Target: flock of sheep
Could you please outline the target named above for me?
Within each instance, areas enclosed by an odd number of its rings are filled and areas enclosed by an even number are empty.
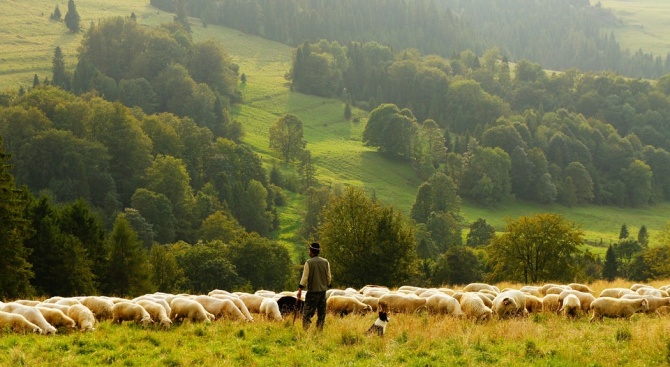
[[[332,289],[327,292],[327,309],[329,313],[341,315],[382,311],[392,313],[416,313],[424,310],[430,314],[440,314],[471,319],[477,322],[521,316],[539,312],[555,312],[573,318],[592,313],[591,321],[609,317],[629,318],[636,312],[667,312],[670,308],[670,297],[666,286],[657,289],[647,285],[636,284],[628,288],[611,288],[603,290],[598,297],[584,284],[572,283],[567,285],[551,284],[499,290],[496,286],[483,283],[472,283],[460,290],[406,286],[393,290],[386,287],[369,285],[359,289]],[[55,334],[61,330],[93,331],[98,321],[109,320],[115,323],[131,322],[145,326],[154,325],[167,329],[175,322],[210,322],[221,319],[251,322],[255,313],[265,320],[280,321],[304,304],[304,299],[298,300],[295,292],[276,292],[260,290],[253,294],[220,290],[213,290],[206,295],[172,294],[161,293],[147,294],[133,299],[99,296],[75,297],[54,297],[44,300],[18,300],[7,303],[0,302],[0,329],[23,333]]]

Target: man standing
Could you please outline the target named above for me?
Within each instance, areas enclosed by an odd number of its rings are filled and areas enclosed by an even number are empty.
[[[309,253],[310,259],[306,261],[300,282],[297,296],[300,300],[303,288],[306,287],[307,291],[305,298],[303,320],[303,327],[305,330],[309,329],[315,310],[317,314],[317,329],[322,330],[325,322],[326,310],[326,291],[331,285],[331,274],[329,262],[326,259],[319,257],[320,247],[319,243],[312,243],[309,247]]]

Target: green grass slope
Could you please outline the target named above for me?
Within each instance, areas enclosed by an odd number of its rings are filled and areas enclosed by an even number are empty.
[[[312,153],[319,180],[325,185],[338,186],[352,185],[365,188],[369,195],[374,195],[387,205],[394,205],[407,214],[413,203],[417,187],[421,182],[408,165],[384,158],[373,149],[363,146],[361,138],[367,112],[354,110],[361,122],[353,122],[343,119],[343,101],[305,95],[292,92],[284,76],[290,67],[292,49],[284,45],[219,26],[203,27],[197,19],[192,19],[195,40],[218,39],[247,77],[247,83],[241,86],[245,102],[234,107],[233,117],[242,123],[245,133],[244,139],[262,158],[267,167],[276,164],[286,168],[268,146],[268,129],[275,120],[287,113],[296,114],[303,122],[307,147]],[[63,24],[47,19],[57,3],[34,0],[7,0],[0,2],[0,13],[6,21],[0,23],[0,88],[16,88],[20,85],[30,87],[34,73],[51,78],[51,60],[55,46],[62,46],[66,58],[66,66],[72,70],[76,62],[76,50],[83,35],[72,35]],[[670,203],[641,209],[588,206],[569,208],[558,205],[542,206],[523,203],[508,203],[495,208],[484,208],[464,203],[463,213],[468,223],[482,217],[499,230],[504,229],[505,219],[545,212],[559,213],[582,227],[589,241],[609,243],[617,239],[620,226],[625,223],[631,234],[636,234],[639,227],[645,224],[653,236],[668,219]],[[76,4],[84,28],[101,18],[117,15],[129,16],[133,11],[141,24],[153,25],[172,20],[172,14],[161,12],[149,6],[148,1],[118,0],[111,2],[96,0],[77,0]],[[300,223],[302,214],[301,205],[303,199],[300,195],[288,194],[289,204],[280,209],[281,230],[276,234],[279,241],[290,247],[298,246],[300,241],[295,235]],[[67,1],[57,2],[64,16],[67,9]],[[645,0],[643,4],[662,3],[654,0]],[[603,247],[593,250],[599,253],[605,251]]]
[[[670,51],[670,22],[667,21],[670,14],[670,3],[666,0],[643,0],[639,1],[621,0],[591,0],[591,4],[595,5],[596,3],[600,2],[602,7],[612,9],[617,17],[623,20],[623,26],[611,29],[623,49],[629,49],[632,53],[637,52],[640,48],[646,52],[651,52],[656,56],[660,56],[665,57]]]

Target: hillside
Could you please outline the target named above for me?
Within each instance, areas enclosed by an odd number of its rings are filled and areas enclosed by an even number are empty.
[[[278,162],[268,149],[267,132],[269,125],[279,117],[287,113],[296,114],[305,124],[305,138],[313,155],[318,177],[326,185],[352,185],[365,187],[368,192],[387,204],[396,206],[407,213],[413,202],[420,181],[408,166],[383,158],[372,149],[361,145],[361,135],[367,114],[363,111],[355,111],[355,115],[361,117],[361,122],[348,122],[342,116],[343,104],[340,100],[315,97],[292,92],[283,75],[288,71],[291,58],[291,47],[226,28],[210,25],[204,28],[197,19],[192,19],[194,38],[198,40],[212,38],[219,39],[249,81],[241,87],[245,101],[234,108],[233,116],[243,124],[245,133],[244,141],[252,146],[262,157],[268,168]],[[4,58],[0,74],[0,86],[14,89],[18,85],[30,86],[33,74],[50,77],[51,59],[55,45],[60,45],[64,51],[68,68],[73,66],[81,35],[70,35],[63,25],[48,20],[48,14],[53,11],[54,4],[44,5],[36,1],[25,3],[10,1],[0,4],[0,10],[11,16],[4,32],[0,33],[0,47]],[[506,217],[515,217],[541,212],[559,213],[582,226],[589,241],[608,243],[617,239],[620,226],[625,223],[633,234],[640,226],[645,224],[652,235],[664,224],[670,204],[642,209],[627,209],[591,206],[568,208],[559,205],[541,206],[519,203],[503,205],[493,209],[486,209],[464,203],[463,213],[468,223],[482,216],[499,230],[504,228]],[[150,25],[172,20],[172,15],[127,0],[101,5],[95,0],[79,0],[77,5],[84,27],[92,21],[107,16],[136,14],[140,23]],[[289,195],[289,206],[281,208],[281,228],[278,239],[295,245],[300,242],[292,237],[300,222],[300,195]],[[63,12],[67,7],[64,3],[59,5]],[[603,252],[603,247],[593,251]]]
[[[600,2],[602,7],[612,9],[617,17],[623,20],[621,26],[610,29],[619,41],[623,49],[627,49],[634,53],[641,49],[659,56],[666,56],[670,51],[670,45],[667,39],[670,29],[670,25],[667,20],[667,16],[670,12],[670,3],[662,0],[649,0],[632,2],[623,0],[604,0],[600,1],[590,1],[594,3]]]

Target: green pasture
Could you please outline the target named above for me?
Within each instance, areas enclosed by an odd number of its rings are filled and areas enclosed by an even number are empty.
[[[670,2],[663,0],[644,0],[640,1],[620,0],[591,0],[591,5],[600,2],[603,8],[609,8],[613,10],[615,15],[623,20],[623,25],[611,29],[623,49],[629,49],[631,53],[637,52],[640,48],[646,52],[651,52],[656,56],[665,57],[670,51],[670,23],[667,18],[670,14]]]
[[[254,323],[244,323],[221,320],[208,324],[191,324],[175,325],[170,330],[144,329],[133,324],[115,325],[105,320],[91,333],[77,332],[53,336],[4,334],[0,339],[0,365],[8,366],[208,366],[482,366],[665,366],[670,357],[670,342],[667,334],[668,318],[636,314],[631,320],[607,319],[603,322],[590,323],[587,316],[572,321],[552,313],[534,314],[527,318],[494,320],[479,325],[470,320],[421,313],[408,315],[392,314],[384,337],[370,336],[365,333],[377,315],[349,315],[343,318],[329,314],[323,332],[303,332],[300,320],[293,324],[290,316],[283,322],[264,321],[258,316]]]

